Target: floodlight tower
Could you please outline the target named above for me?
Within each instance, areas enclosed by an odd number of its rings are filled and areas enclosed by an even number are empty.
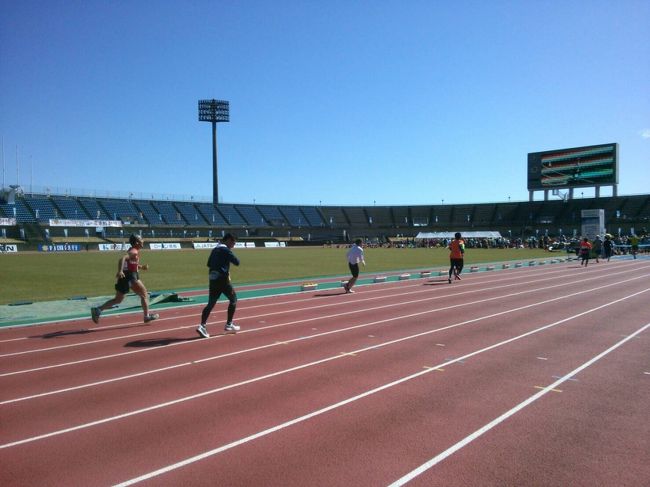
[[[212,100],[199,100],[198,104],[199,116],[199,121],[212,122],[213,175],[213,203],[218,205],[218,185],[217,162],[217,141],[216,136],[217,130],[215,125],[219,122],[229,122],[229,101],[210,99]]]

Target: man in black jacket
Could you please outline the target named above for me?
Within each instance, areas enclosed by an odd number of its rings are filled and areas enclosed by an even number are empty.
[[[231,263],[238,266],[240,262],[231,249],[234,247],[236,239],[233,234],[227,233],[222,240],[212,251],[209,257],[207,264],[209,268],[209,300],[202,312],[201,323],[197,329],[197,333],[204,338],[210,338],[206,328],[207,320],[215,304],[222,293],[229,299],[229,305],[227,311],[227,322],[225,326],[225,332],[236,332],[240,330],[239,326],[232,322],[236,310],[237,296],[231,284],[229,269]]]

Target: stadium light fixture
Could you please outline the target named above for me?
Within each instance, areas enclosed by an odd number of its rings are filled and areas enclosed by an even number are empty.
[[[213,163],[213,203],[218,205],[218,183],[217,160],[217,147],[216,124],[222,122],[229,122],[229,101],[210,99],[208,100],[199,100],[198,105],[199,117],[199,121],[212,123],[212,141]]]

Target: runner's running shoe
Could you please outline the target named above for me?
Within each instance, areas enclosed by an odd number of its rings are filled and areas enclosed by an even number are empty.
[[[197,328],[196,330],[199,335],[204,338],[209,338],[210,336],[204,324],[200,324]]]
[[[94,323],[97,324],[99,323],[99,319],[101,314],[101,309],[98,307],[95,307],[91,308],[91,318]]]
[[[147,323],[148,323],[155,320],[159,318],[159,314],[150,314],[146,316],[145,315],[144,322]]]
[[[227,332],[236,332],[240,330],[240,326],[237,325],[231,322],[229,323],[227,323],[224,329]]]

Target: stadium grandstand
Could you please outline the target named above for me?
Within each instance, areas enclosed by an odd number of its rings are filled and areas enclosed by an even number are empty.
[[[91,250],[99,244],[123,242],[133,232],[161,242],[172,240],[189,247],[193,243],[218,239],[226,232],[235,232],[242,240],[255,241],[275,240],[294,245],[346,243],[357,236],[380,242],[393,238],[415,238],[419,233],[434,232],[471,231],[499,232],[504,238],[525,240],[532,238],[580,235],[582,210],[603,209],[605,214],[605,229],[613,235],[646,234],[650,218],[650,195],[613,196],[590,198],[471,204],[400,205],[396,206],[323,206],[220,203],[216,205],[208,202],[102,197],[26,193],[14,186],[2,191],[0,199],[0,244],[20,244],[23,250],[33,249],[45,243],[81,243]]]

